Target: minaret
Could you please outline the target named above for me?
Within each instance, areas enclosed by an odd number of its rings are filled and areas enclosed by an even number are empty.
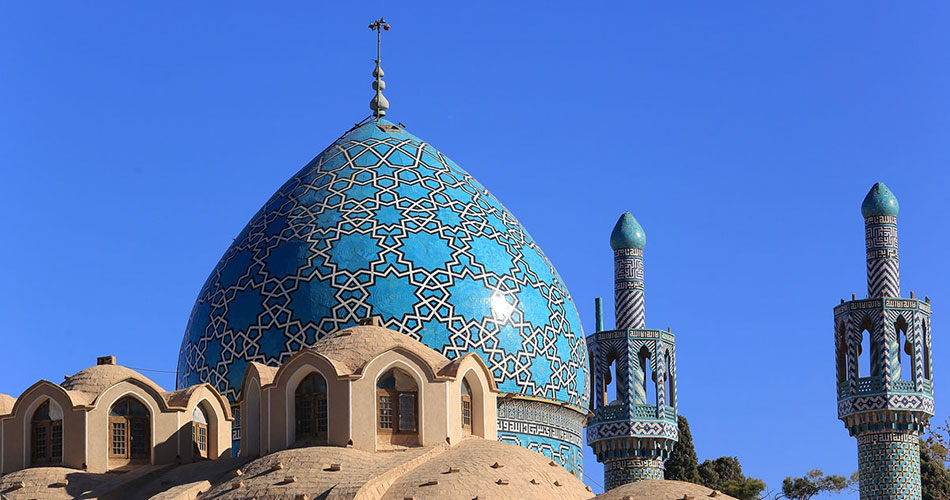
[[[599,462],[604,463],[605,489],[644,479],[663,479],[663,464],[678,437],[675,390],[675,340],[672,332],[645,329],[643,251],[646,241],[642,227],[628,211],[620,217],[610,237],[610,245],[614,252],[615,330],[602,331],[603,320],[600,298],[595,301],[597,331],[586,339],[591,358],[592,388],[591,409],[593,415],[587,426],[587,439]],[[615,386],[616,400],[608,401],[611,383]]]
[[[930,300],[917,300],[912,291],[909,298],[900,298],[897,233],[898,202],[892,192],[881,182],[871,188],[862,205],[862,212],[865,222],[868,297],[860,300],[843,301],[834,309],[838,413],[851,435],[857,437],[860,484],[860,498],[864,500],[921,499],[921,487],[918,436],[925,428],[934,410],[930,349]],[[907,365],[902,367],[902,353]]]

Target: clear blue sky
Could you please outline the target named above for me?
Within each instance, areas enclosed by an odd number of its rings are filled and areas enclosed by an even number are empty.
[[[201,285],[229,243],[275,189],[346,129],[367,115],[375,38],[365,25],[382,13],[392,24],[383,48],[392,118],[446,153],[488,187],[527,227],[563,276],[590,333],[593,329],[593,298],[603,295],[611,312],[612,260],[607,237],[620,212],[631,210],[646,230],[647,325],[677,332],[680,412],[689,418],[700,459],[738,455],[746,472],[778,487],[783,477],[816,468],[847,475],[856,469],[856,444],[836,418],[832,309],[840,299],[865,290],[861,200],[874,182],[883,180],[899,198],[903,290],[933,297],[937,418],[948,416],[943,365],[950,366],[942,319],[950,310],[950,273],[943,260],[947,243],[950,71],[950,5],[940,2],[694,2],[660,6],[600,3],[464,4],[374,1],[283,4],[216,2],[155,4],[46,2],[0,4],[0,235],[1,392],[16,395],[40,378],[56,381],[112,353],[126,366],[174,371],[186,320]],[[602,469],[588,452],[585,472],[599,483]],[[174,387],[173,374],[146,372],[163,386]]]

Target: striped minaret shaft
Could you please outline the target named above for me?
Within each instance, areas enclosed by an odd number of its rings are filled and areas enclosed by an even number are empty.
[[[870,298],[885,296],[890,297],[900,297],[900,285],[897,230],[897,215],[872,215],[865,218],[865,226],[868,294]]]
[[[644,286],[643,271],[643,249],[637,248],[620,248],[614,251],[615,291],[615,309],[616,329],[641,329],[645,327]]]

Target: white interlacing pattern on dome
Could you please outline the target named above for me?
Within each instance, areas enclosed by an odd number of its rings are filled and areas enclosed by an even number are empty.
[[[501,390],[586,406],[588,373],[586,347],[579,319],[559,276],[518,221],[472,177],[432,147],[405,133],[381,135],[373,129],[370,137],[347,135],[318,156],[282,187],[255,216],[220,261],[199,294],[180,352],[178,386],[209,382],[234,399],[248,361],[276,364],[328,333],[351,325],[369,314],[380,316],[385,326],[408,334],[451,358],[476,351],[490,367]]]

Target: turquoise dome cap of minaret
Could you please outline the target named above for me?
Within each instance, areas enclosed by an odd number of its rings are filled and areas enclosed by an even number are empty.
[[[861,210],[864,218],[884,215],[893,216],[897,216],[899,211],[899,204],[897,199],[884,183],[878,182],[869,191],[862,204]]]
[[[630,212],[625,212],[619,219],[614,228],[611,234],[610,241],[610,245],[613,250],[637,248],[638,249],[644,249],[646,242],[646,238],[643,229],[639,223]]]

